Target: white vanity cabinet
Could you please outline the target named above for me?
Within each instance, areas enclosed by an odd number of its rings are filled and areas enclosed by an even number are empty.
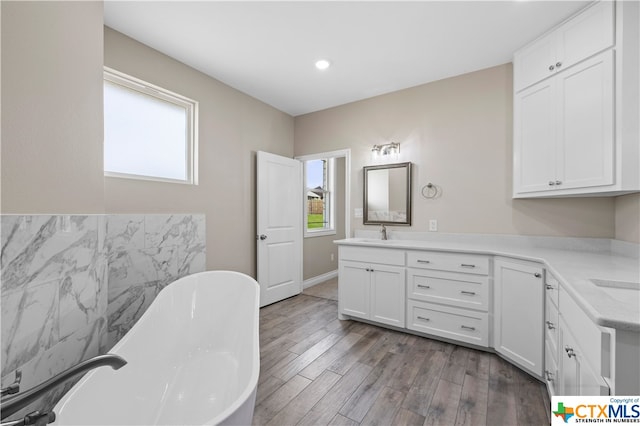
[[[544,349],[543,325],[544,311],[544,283],[543,279],[544,269],[540,264],[496,258],[494,262],[494,321],[493,334],[495,350],[514,363],[538,377],[543,377]]]
[[[407,328],[412,330],[485,347],[489,347],[489,318],[488,311],[489,289],[489,258],[485,256],[453,253],[439,253],[424,251],[407,251]]]
[[[342,246],[339,249],[339,314],[373,321],[397,327],[405,327],[405,284],[404,251],[400,250]]]

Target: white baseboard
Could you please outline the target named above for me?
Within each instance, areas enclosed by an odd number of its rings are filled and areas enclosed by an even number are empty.
[[[338,276],[338,270],[334,270],[323,274],[319,275],[303,281],[303,289],[310,287],[328,280],[334,278]]]

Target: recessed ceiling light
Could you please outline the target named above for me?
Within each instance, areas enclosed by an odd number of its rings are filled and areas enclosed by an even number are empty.
[[[323,59],[316,61],[315,65],[317,69],[322,70],[324,70],[330,67],[331,64],[330,61]]]

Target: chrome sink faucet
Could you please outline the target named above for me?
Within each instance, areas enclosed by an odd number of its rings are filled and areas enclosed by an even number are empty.
[[[381,239],[383,240],[387,240],[387,232],[386,228],[384,224],[381,224]]]

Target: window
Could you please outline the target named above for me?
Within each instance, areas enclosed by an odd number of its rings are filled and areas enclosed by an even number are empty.
[[[114,70],[105,68],[104,77],[104,170],[106,176],[131,178],[193,184],[197,184],[196,169],[197,161],[196,157],[197,115],[198,103],[192,100]]]
[[[319,236],[324,235],[332,235],[336,233],[335,229],[334,216],[334,161],[333,157],[325,159],[316,159],[304,161],[305,193],[306,193],[305,214],[305,237]]]

